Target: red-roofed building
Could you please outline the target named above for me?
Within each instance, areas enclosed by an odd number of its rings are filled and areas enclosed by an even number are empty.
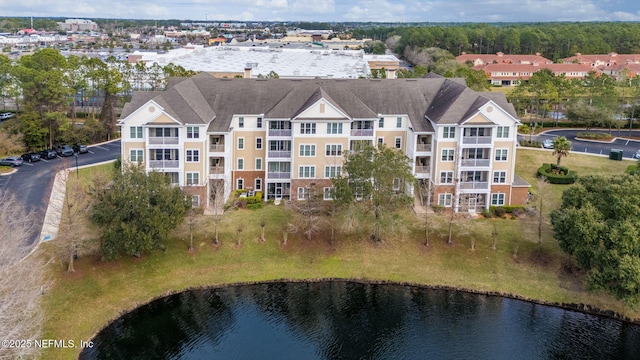
[[[640,54],[618,54],[614,52],[606,54],[595,54],[587,55],[579,53],[571,57],[562,59],[563,63],[574,63],[587,65],[604,73],[618,79],[623,69],[629,69],[629,76],[635,76],[640,68]]]
[[[552,71],[556,76],[563,75],[568,79],[585,77],[588,73],[594,69],[587,65],[579,64],[525,64],[514,64],[505,63],[501,64],[490,64],[482,66],[477,66],[472,69],[477,70],[483,70],[488,75],[492,85],[503,86],[514,86],[518,84],[522,81],[528,81],[533,74],[538,71],[546,68]]]
[[[505,54],[501,52],[494,54],[467,54],[463,52],[462,55],[456,56],[456,61],[463,64],[469,61],[473,63],[474,66],[493,64],[550,64],[554,61],[542,57],[539,52],[534,55],[517,55]]]

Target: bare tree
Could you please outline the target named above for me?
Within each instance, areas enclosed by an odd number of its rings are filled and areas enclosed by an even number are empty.
[[[210,204],[209,212],[212,213],[214,225],[214,232],[213,241],[215,245],[219,245],[219,235],[218,228],[224,212],[224,199],[225,179],[214,179],[210,180],[209,193],[209,206]]]
[[[45,265],[40,257],[32,256],[22,259],[28,254],[29,248],[25,245],[32,232],[35,221],[33,212],[27,211],[16,198],[5,190],[0,190],[0,339],[4,340],[27,339],[35,339],[41,336],[42,329],[43,315],[40,303],[43,291],[46,286],[44,278],[44,269]],[[33,347],[3,347],[0,351],[0,359],[36,358],[39,350]]]
[[[82,246],[79,233],[79,222],[81,217],[85,214],[88,209],[89,204],[87,202],[88,198],[87,194],[81,184],[76,179],[68,177],[68,172],[64,172],[68,182],[67,186],[68,190],[65,197],[64,204],[63,217],[66,221],[62,224],[64,231],[64,239],[61,235],[56,242],[62,249],[62,257],[68,259],[67,268],[67,272],[75,272],[74,261],[77,257],[79,247]]]
[[[291,207],[300,215],[297,221],[299,223],[297,227],[301,229],[306,236],[307,240],[311,241],[314,234],[319,233],[322,229],[321,213],[324,206],[321,193],[316,188],[315,184],[311,183],[308,187],[305,188],[305,198],[291,203]]]
[[[266,241],[265,236],[265,234],[266,220],[263,218],[260,223],[261,229],[261,233],[260,240],[261,242],[265,242]]]

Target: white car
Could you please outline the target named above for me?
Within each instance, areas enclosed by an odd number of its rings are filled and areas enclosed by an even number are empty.
[[[553,140],[549,139],[544,139],[542,142],[542,144],[543,148],[548,149],[553,149],[554,145],[553,144]]]
[[[640,150],[637,150],[632,156],[632,158],[636,159],[640,159]]]
[[[12,113],[3,113],[1,114],[0,115],[0,121],[6,120],[11,118],[15,115]]]

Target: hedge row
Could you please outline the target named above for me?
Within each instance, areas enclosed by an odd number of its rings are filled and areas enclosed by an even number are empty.
[[[537,171],[538,177],[545,177],[549,183],[556,184],[571,184],[575,182],[577,175],[575,171],[569,171],[568,168],[560,166],[559,168],[559,172],[557,171],[558,167],[554,164],[543,164]]]
[[[610,134],[601,132],[579,132],[581,133],[577,133],[576,138],[580,138],[594,140],[609,140],[613,137]]]

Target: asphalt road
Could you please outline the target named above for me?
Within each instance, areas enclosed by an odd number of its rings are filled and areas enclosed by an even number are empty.
[[[120,140],[98,145],[89,146],[89,153],[63,158],[58,158],[50,160],[43,160],[33,163],[27,163],[17,168],[17,171],[10,175],[0,176],[0,188],[16,195],[19,200],[23,202],[26,208],[36,212],[36,222],[31,236],[27,239],[27,243],[30,247],[38,242],[38,237],[41,231],[55,173],[66,168],[72,168],[76,166],[76,160],[78,166],[88,165],[116,159],[120,154]]]
[[[545,139],[552,139],[559,136],[565,136],[568,140],[572,142],[572,151],[576,152],[609,156],[611,149],[623,150],[623,158],[631,158],[640,148],[640,140],[636,140],[628,139],[628,137],[632,137],[640,139],[640,131],[635,130],[630,133],[629,130],[620,130],[622,131],[612,130],[612,135],[618,137],[614,142],[601,142],[587,141],[576,139],[577,133],[586,131],[584,130],[550,130],[533,137],[534,140],[541,141]],[[607,130],[590,130],[590,132],[598,132],[609,133]],[[519,137],[529,139],[528,135],[519,135]]]

